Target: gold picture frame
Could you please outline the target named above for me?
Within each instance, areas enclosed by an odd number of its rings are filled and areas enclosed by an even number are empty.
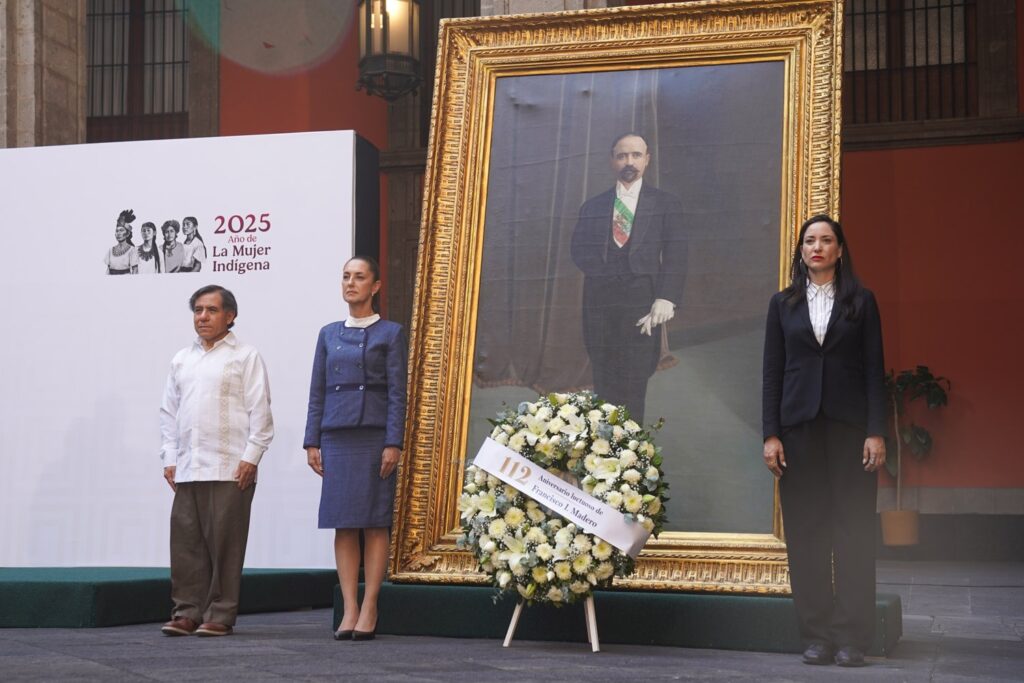
[[[468,442],[491,146],[494,139],[495,92],[500,79],[524,76],[675,69],[698,65],[768,64],[779,70],[781,141],[779,153],[776,252],[769,256],[777,274],[776,290],[786,282],[795,228],[805,217],[822,212],[838,215],[842,0],[711,0],[702,2],[545,14],[442,21],[425,187],[411,342],[410,389],[405,453],[399,474],[390,575],[393,581],[454,584],[487,582],[470,553],[455,546],[459,531],[458,503],[466,459],[479,446]],[[631,589],[783,594],[790,590],[777,492],[768,492],[771,511],[766,533],[673,531],[651,539],[640,556],[635,575],[614,584]],[[750,467],[762,467],[758,452],[750,453]]]

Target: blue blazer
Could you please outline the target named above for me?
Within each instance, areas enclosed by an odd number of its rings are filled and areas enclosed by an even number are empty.
[[[385,446],[403,447],[406,407],[407,350],[403,327],[391,321],[380,320],[366,328],[347,328],[342,321],[328,324],[320,330],[315,351],[310,386],[307,419],[303,447],[320,447],[322,431],[357,427],[379,427],[385,429]]]
[[[855,294],[859,315],[851,321],[842,315],[840,301],[835,301],[823,344],[819,344],[813,332],[806,299],[791,306],[785,303],[783,291],[775,294],[770,301],[767,318],[763,368],[763,437],[780,436],[785,429],[814,419],[820,411],[830,418],[864,428],[868,436],[886,436],[888,414],[880,316],[874,296],[870,290],[862,289]]]

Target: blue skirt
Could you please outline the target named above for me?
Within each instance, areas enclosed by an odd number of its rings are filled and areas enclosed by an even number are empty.
[[[321,453],[324,472],[319,512],[319,528],[345,529],[352,528],[382,528],[391,526],[394,507],[396,476],[394,471],[386,480],[379,477],[386,430],[379,428],[361,427],[326,431],[321,434]]]

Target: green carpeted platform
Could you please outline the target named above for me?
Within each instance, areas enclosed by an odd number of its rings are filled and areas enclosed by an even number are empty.
[[[790,598],[693,593],[660,593],[625,591],[601,591],[594,594],[600,642],[776,652],[802,652],[804,647],[798,635],[794,609]],[[494,590],[488,587],[385,584],[380,595],[378,633],[400,635],[425,635],[466,638],[504,638],[516,602],[508,598],[493,603]],[[535,606],[524,609],[515,634],[515,640],[550,640],[587,642],[583,609],[582,604],[564,607]],[[889,656],[902,634],[901,602],[898,595],[878,594],[876,610],[876,637],[869,654],[876,656]],[[340,591],[335,587],[334,625],[341,619]]]
[[[802,651],[790,598],[689,593],[661,593],[604,590],[594,595],[601,642],[780,652]],[[0,627],[93,627],[165,621],[171,612],[169,569],[104,567],[100,568],[0,568]],[[378,632],[384,634],[503,639],[515,604],[508,599],[493,603],[494,590],[488,587],[385,584],[381,592]],[[241,612],[248,613],[331,606],[333,597],[335,624],[340,620],[340,600],[335,572],[331,570],[248,569],[243,573]],[[525,609],[515,636],[519,640],[554,640],[586,642],[582,605],[561,608],[538,606]],[[871,655],[889,655],[902,634],[901,604],[898,595],[878,595],[876,636]]]
[[[98,568],[0,568],[0,627],[94,627],[165,621],[171,612],[169,568],[102,567]],[[246,569],[243,574],[240,602],[241,612],[248,613],[331,606],[332,587],[338,584],[334,570],[272,569]]]

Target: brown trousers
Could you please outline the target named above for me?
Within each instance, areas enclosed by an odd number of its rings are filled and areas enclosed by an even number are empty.
[[[255,484],[242,492],[234,481],[201,481],[177,484],[170,519],[171,595],[173,603],[173,618],[186,617],[198,623],[211,622],[233,626],[237,615],[242,572]]]

